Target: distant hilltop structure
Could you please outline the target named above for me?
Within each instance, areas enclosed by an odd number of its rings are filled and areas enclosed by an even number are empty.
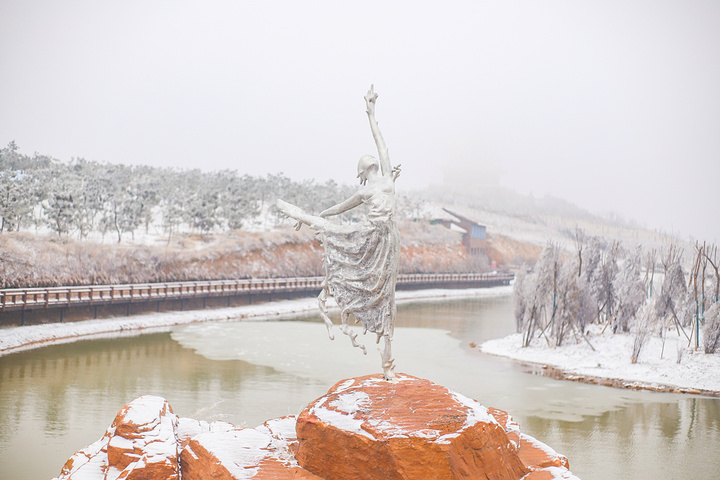
[[[455,218],[439,218],[432,221],[433,224],[441,224],[450,229],[454,226],[463,231],[462,243],[469,256],[485,256],[487,247],[486,230],[486,226],[481,224],[476,221],[447,209],[443,207],[443,211]]]

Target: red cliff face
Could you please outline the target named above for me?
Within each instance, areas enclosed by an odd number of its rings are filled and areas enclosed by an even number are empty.
[[[397,480],[488,479],[531,480],[578,479],[568,471],[568,459],[523,432],[507,413],[493,408],[488,409],[474,401],[429,381],[399,373],[396,383],[385,382],[379,374],[340,381],[325,395],[310,403],[300,415],[270,420],[256,428],[240,428],[225,422],[212,423],[177,417],[163,398],[143,395],[122,408],[102,439],[76,453],[64,466],[58,480],[127,480],[274,479],[327,480],[368,479]]]

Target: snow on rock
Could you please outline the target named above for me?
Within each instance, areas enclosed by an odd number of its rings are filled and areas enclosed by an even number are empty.
[[[379,374],[340,381],[324,396],[311,403],[300,415],[269,420],[256,428],[240,428],[225,422],[207,422],[177,417],[164,398],[149,395],[141,396],[122,408],[102,438],[71,457],[56,480],[202,480],[210,478],[217,480],[344,480],[349,478],[410,480],[476,478],[530,480],[577,479],[569,472],[567,459],[536,439],[522,433],[517,423],[504,411],[487,408],[470,399],[429,381],[398,373],[397,382],[385,382]]]
[[[205,421],[186,418],[179,418],[175,432],[178,443],[183,448],[187,445],[192,438],[203,433],[213,432],[214,433],[222,433],[236,428],[235,426],[227,422],[219,421],[209,423]]]
[[[295,417],[284,417],[280,419],[271,420],[254,429],[247,428],[205,432],[192,438],[181,453],[182,479],[187,480],[202,480],[208,478],[234,480],[246,479],[265,480],[303,479],[310,480],[319,478],[298,466],[293,453],[297,442],[295,431]]]
[[[123,407],[117,415],[113,423],[102,438],[85,449],[80,450],[67,461],[57,480],[130,480],[134,479],[163,480],[179,479],[178,464],[178,447],[175,434],[177,419],[167,401],[160,397],[146,395],[138,398]]]
[[[256,480],[283,479],[318,480],[316,476],[299,467],[294,456],[297,445],[294,416],[271,420],[255,429],[240,428],[226,422],[208,422],[176,417],[166,400],[160,397],[145,395],[134,400],[121,409],[111,426],[100,440],[77,452],[66,462],[56,480],[166,480],[220,479],[235,480],[252,478]]]
[[[115,432],[111,427],[102,438],[87,447],[76,452],[65,464],[56,480],[104,480],[108,466],[107,447],[109,440]]]
[[[614,385],[692,393],[707,393],[720,392],[720,355],[711,355],[689,348],[687,339],[677,336],[674,331],[666,335],[664,341],[659,336],[648,339],[641,352],[637,364],[632,364],[630,360],[634,338],[632,334],[602,332],[602,325],[592,325],[587,336],[595,351],[584,341],[577,343],[566,342],[563,346],[554,348],[548,346],[544,339],[535,339],[529,347],[522,348],[521,333],[483,343],[480,348],[483,352],[511,358],[525,362],[555,367],[561,370],[564,378],[604,383]],[[613,379],[619,382],[603,382],[602,379]]]
[[[120,410],[113,423],[115,431],[107,446],[108,466],[105,480],[130,479],[179,479],[178,464],[178,446],[175,434],[177,418],[167,401],[160,396],[144,395],[131,402]]]

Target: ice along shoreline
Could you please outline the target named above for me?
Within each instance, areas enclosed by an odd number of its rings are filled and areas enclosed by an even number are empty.
[[[664,341],[659,337],[649,338],[635,365],[630,360],[634,335],[602,333],[602,326],[593,325],[588,336],[595,350],[585,342],[564,345],[560,348],[551,348],[543,344],[544,340],[534,340],[529,347],[521,347],[521,334],[513,334],[503,338],[484,342],[479,348],[484,353],[510,358],[525,365],[530,373],[546,376],[553,378],[607,386],[671,393],[681,393],[720,397],[720,356],[706,354],[687,346],[685,338],[666,337]]]
[[[130,316],[62,323],[55,323],[4,328],[0,329],[0,356],[25,350],[91,338],[114,337],[121,335],[136,335],[158,331],[162,331],[174,326],[193,323],[242,320],[255,321],[269,320],[284,316],[305,314],[317,309],[317,299],[313,297],[293,300],[281,300],[258,304],[207,310],[193,310],[143,314]],[[499,287],[464,289],[433,289],[395,292],[397,303],[419,301],[440,301],[452,298],[468,298],[508,296],[512,294],[512,285]]]
[[[560,379],[608,386],[664,392],[695,394],[720,397],[720,356],[697,353],[684,348],[680,365],[676,361],[679,341],[667,338],[663,349],[659,338],[651,339],[635,365],[629,363],[631,335],[599,335],[597,331],[590,339],[598,352],[593,352],[586,343],[551,349],[536,343],[527,348],[522,348],[519,334],[484,342],[479,348],[482,352],[515,360],[526,366],[529,373]],[[255,321],[272,320],[284,316],[310,313],[318,307],[315,297],[302,299],[274,301],[262,304],[207,310],[177,311],[74,322],[11,327],[0,329],[0,356],[36,348],[87,339],[137,335],[166,330],[174,326],[193,323],[242,320]],[[440,301],[456,298],[498,297],[512,295],[512,286],[465,289],[437,289],[397,292],[397,303]]]

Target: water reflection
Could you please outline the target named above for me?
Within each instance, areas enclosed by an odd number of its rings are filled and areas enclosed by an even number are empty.
[[[379,357],[371,347],[365,358],[341,334],[331,343],[314,314],[288,323],[269,322],[253,324],[221,323],[180,327],[164,332],[128,337],[76,342],[0,357],[0,479],[47,478],[57,475],[64,461],[75,451],[100,437],[122,405],[142,394],[150,393],[166,397],[179,415],[209,420],[223,420],[253,426],[269,418],[296,413],[315,397],[323,394],[339,377],[378,371]],[[555,380],[527,374],[513,362],[477,353],[468,344],[502,336],[515,330],[510,298],[494,298],[444,302],[400,304],[398,323],[397,351],[400,370],[436,381],[485,403],[510,411],[525,430],[570,457],[573,472],[585,480],[599,479],[718,478],[720,465],[720,399],[631,391]],[[268,347],[277,338],[291,340],[286,346]]]
[[[677,478],[716,479],[720,474],[720,458],[717,448],[720,443],[720,400],[707,398],[656,395],[655,402],[631,404],[622,409],[610,411],[575,422],[551,420],[533,416],[523,420],[523,425],[544,441],[567,455],[571,460],[572,471],[582,478]]]
[[[298,412],[306,403],[326,391],[326,385],[279,373],[270,368],[241,361],[210,361],[171,340],[168,332],[109,340],[82,341],[0,357],[0,479],[35,478],[49,478],[57,474],[64,461],[75,451],[100,437],[122,405],[142,394],[152,393],[167,398],[177,413],[207,420],[222,420],[254,426],[269,418]],[[281,411],[268,398],[285,400]],[[32,460],[40,452],[47,463]]]

